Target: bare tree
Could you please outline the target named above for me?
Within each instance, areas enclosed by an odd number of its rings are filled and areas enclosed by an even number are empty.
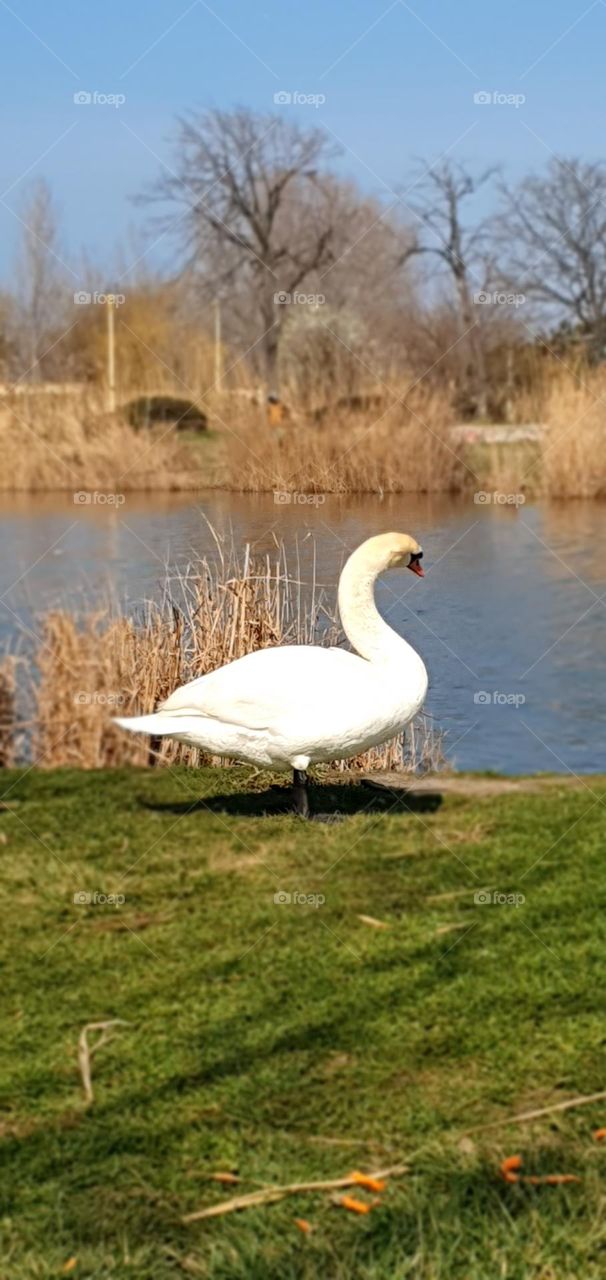
[[[168,201],[172,208],[169,217],[161,219],[163,227],[175,226],[175,207],[182,212],[176,223],[190,265],[208,290],[228,298],[232,289],[253,298],[268,379],[275,377],[280,333],[288,308],[280,303],[280,296],[290,296],[331,265],[337,255],[337,241],[342,232],[342,188],[325,173],[326,162],[337,153],[322,129],[300,129],[295,123],[279,117],[257,115],[243,108],[231,112],[213,111],[180,119],[174,167],[145,199]]]
[[[44,179],[38,179],[30,186],[20,206],[19,215],[22,230],[20,248],[17,263],[17,294],[19,306],[21,359],[31,379],[36,381],[41,375],[41,364],[46,348],[51,342],[63,315],[65,295],[65,271],[60,260],[58,220],[50,187]]]
[[[474,292],[480,292],[485,282],[488,222],[481,220],[469,229],[463,222],[463,206],[494,176],[495,170],[490,168],[475,177],[462,166],[445,161],[434,167],[426,166],[415,184],[415,196],[406,202],[416,216],[420,224],[415,242],[405,250],[406,258],[423,254],[435,255],[447,269],[455,287],[460,329],[459,337],[466,342],[467,360],[467,389],[476,413],[483,417],[486,411],[486,381],[484,351],[480,326],[480,316],[473,303]]]
[[[361,194],[355,184],[326,176],[323,184],[333,187],[329,197],[336,214],[330,265],[310,272],[298,297],[320,298],[320,304],[280,306],[279,324],[279,356],[277,364],[280,383],[285,376],[291,393],[296,393],[291,371],[297,363],[293,343],[299,351],[303,334],[306,358],[311,361],[315,348],[325,371],[332,366],[337,386],[344,363],[357,369],[358,382],[385,377],[403,355],[402,334],[415,299],[413,272],[402,260],[403,249],[411,240],[410,231],[396,220],[379,202]],[[233,280],[229,292],[229,305],[224,307],[224,333],[232,349],[251,350],[248,363],[263,375],[265,368],[264,353],[253,345],[259,333],[260,319],[254,282],[246,271]],[[304,212],[296,207],[291,211],[294,225]],[[348,333],[358,335],[348,353]],[[293,203],[298,197],[293,187]]]
[[[606,352],[606,164],[586,162],[577,159],[554,158],[545,177],[528,176],[515,189],[501,188],[505,207],[500,220],[502,240],[507,249],[506,276],[513,287],[535,300],[552,321],[563,323],[586,340],[592,359],[603,359]]]

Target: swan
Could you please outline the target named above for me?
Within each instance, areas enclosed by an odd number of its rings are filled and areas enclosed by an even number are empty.
[[[310,815],[306,772],[310,764],[349,757],[396,736],[421,708],[429,685],[426,668],[419,654],[381,618],[374,600],[374,583],[381,572],[406,567],[422,578],[422,547],[409,535],[392,532],[370,537],[348,557],[339,579],[338,604],[344,632],[357,654],[334,647],[299,645],[257,650],[176,689],[153,714],[127,718],[118,716],[114,721],[126,730],[173,738],[215,754],[275,770],[292,768],[295,812],[307,819]]]

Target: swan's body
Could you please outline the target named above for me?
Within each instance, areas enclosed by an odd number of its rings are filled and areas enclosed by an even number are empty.
[[[358,655],[335,648],[311,646],[288,646],[256,651],[178,688],[154,714],[116,721],[126,729],[174,739],[200,747],[213,754],[230,757],[259,766],[304,771],[309,764],[352,756],[397,734],[422,706],[427,689],[427,671],[416,651],[381,619],[374,602],[374,583],[379,573],[388,568],[408,566],[422,576],[420,546],[406,535],[388,534],[369,539],[349,557],[339,581],[339,607],[344,630]]]
[[[118,721],[123,727],[172,737],[221,756],[232,757],[262,767],[306,769],[309,764],[353,755],[396,734],[421,705],[421,681],[412,696],[401,670],[397,674],[402,687],[398,688],[392,667],[383,670],[344,650],[307,646],[290,646],[256,651],[178,689],[154,715]]]

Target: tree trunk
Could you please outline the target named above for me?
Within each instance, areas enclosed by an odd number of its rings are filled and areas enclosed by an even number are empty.
[[[474,305],[471,300],[466,274],[461,272],[456,279],[459,293],[462,329],[466,336],[469,358],[468,392],[475,406],[475,417],[482,418],[487,416],[487,395],[486,372],[483,345],[477,316],[474,312]]]
[[[598,365],[604,361],[606,353],[606,318],[600,314],[596,319],[593,325],[590,343],[589,344],[589,354],[590,362],[594,365]]]
[[[263,343],[263,347],[267,388],[269,392],[277,392],[279,339],[280,333],[280,325],[276,315],[276,306],[272,301],[271,311],[267,309],[263,317],[263,321],[265,330]]]

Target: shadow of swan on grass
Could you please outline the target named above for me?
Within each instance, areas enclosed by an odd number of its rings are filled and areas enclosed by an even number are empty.
[[[361,782],[338,784],[312,782],[309,791],[312,816],[336,820],[359,814],[393,814],[413,812],[435,812],[442,804],[442,796],[438,788],[431,792],[414,790],[414,784],[406,791],[375,787]],[[188,813],[207,812],[227,814],[232,816],[265,818],[290,815],[294,812],[291,786],[276,784],[264,790],[235,791],[201,796],[197,801],[192,794],[192,800],[156,801],[144,796],[139,796],[139,804],[146,809],[183,815]]]

